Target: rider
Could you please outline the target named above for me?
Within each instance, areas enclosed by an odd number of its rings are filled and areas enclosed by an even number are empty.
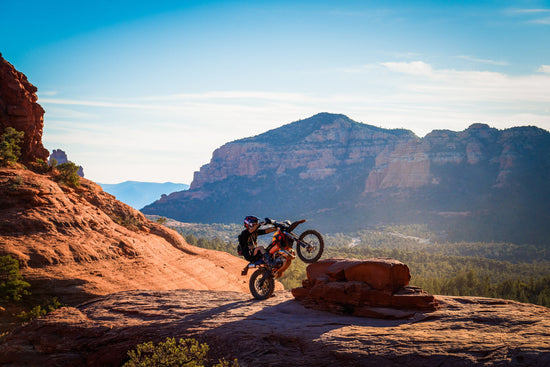
[[[257,239],[258,235],[263,235],[275,231],[276,228],[259,229],[260,226],[265,223],[261,222],[257,217],[251,216],[244,217],[244,226],[245,228],[238,237],[240,247],[242,254],[246,260],[252,262],[263,258],[264,262],[271,266],[273,262],[271,257],[264,247],[257,244]]]

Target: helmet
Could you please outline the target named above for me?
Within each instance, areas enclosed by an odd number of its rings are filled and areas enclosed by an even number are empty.
[[[244,226],[248,229],[250,229],[254,226],[259,223],[259,219],[257,217],[253,216],[248,216],[244,218]]]

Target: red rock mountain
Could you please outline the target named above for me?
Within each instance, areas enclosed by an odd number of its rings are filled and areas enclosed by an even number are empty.
[[[91,297],[128,289],[149,289],[164,290],[182,288],[219,290],[248,291],[247,280],[239,274],[246,262],[229,254],[197,248],[187,244],[178,233],[145,218],[143,214],[120,202],[93,182],[82,178],[77,188],[59,182],[54,171],[42,175],[26,169],[0,168],[0,255],[8,254],[19,260],[25,278],[35,285],[33,292],[59,296],[62,302],[74,302]],[[36,90],[22,73],[15,70],[11,64],[0,58],[0,130],[10,126],[25,133],[21,162],[32,163],[38,158],[46,160],[48,153],[41,144],[44,111],[37,103]]]
[[[484,124],[474,124],[464,131],[435,130],[421,139],[408,130],[389,130],[353,121],[343,115],[321,113],[306,119],[294,122],[256,136],[227,143],[214,151],[211,161],[196,172],[190,190],[171,194],[142,209],[143,213],[163,215],[180,221],[217,222],[237,222],[243,212],[282,218],[307,218],[324,231],[345,232],[381,224],[428,224],[434,232],[446,232],[451,240],[460,240],[546,244],[550,233],[550,184],[550,132],[531,126],[499,130]]]

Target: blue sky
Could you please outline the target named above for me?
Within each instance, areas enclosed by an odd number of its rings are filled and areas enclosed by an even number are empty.
[[[84,167],[86,177],[105,184],[129,180],[191,183],[193,172],[209,161],[213,150],[227,142],[259,133],[322,112],[342,113],[359,122],[390,128],[408,128],[421,137],[433,129],[462,130],[479,121],[500,129],[531,124],[550,130],[550,3],[546,1],[137,1],[0,1],[0,53],[38,87],[39,103],[46,109],[43,142],[48,150],[60,148],[67,152],[70,159]]]

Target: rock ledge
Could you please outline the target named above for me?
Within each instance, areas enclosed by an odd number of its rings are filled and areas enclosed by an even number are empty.
[[[410,274],[408,267],[399,261],[387,258],[376,258],[364,260],[330,259],[311,264],[307,268],[307,280],[303,280],[303,287],[293,289],[291,294],[306,307],[333,312],[358,316],[382,318],[409,318],[419,311],[427,312],[434,311],[439,307],[437,300],[431,295],[417,287],[409,286]]]

